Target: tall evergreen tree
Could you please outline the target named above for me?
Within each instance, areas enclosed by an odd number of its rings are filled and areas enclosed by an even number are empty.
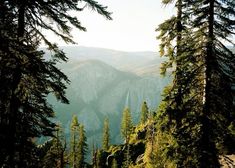
[[[69,103],[65,96],[65,85],[68,81],[67,77],[55,66],[58,61],[66,61],[65,54],[47,39],[41,30],[47,30],[51,31],[68,43],[74,43],[70,34],[71,28],[67,22],[71,25],[81,30],[86,30],[81,25],[77,18],[69,15],[68,11],[81,11],[84,9],[78,7],[81,1],[66,0],[60,1],[42,1],[38,0],[34,1],[17,1],[2,0],[0,3],[1,12],[0,19],[0,38],[1,42],[0,47],[0,73],[1,91],[0,106],[1,110],[0,121],[0,140],[1,142],[0,151],[3,155],[0,159],[0,166],[5,165],[12,167],[28,167],[34,165],[34,152],[35,146],[32,141],[32,138],[44,135],[51,136],[55,125],[48,119],[54,115],[52,108],[47,102],[46,98],[49,93],[53,93],[57,99],[65,103]],[[110,20],[110,13],[106,11],[106,8],[92,0],[83,0],[87,5]],[[38,51],[38,47],[43,40],[48,46],[49,50],[53,51],[51,58],[45,60],[42,51]]]
[[[159,112],[162,115],[158,115],[159,121],[163,124],[159,124],[159,128],[164,128],[163,131],[170,135],[176,141],[171,141],[171,149],[178,152],[164,152],[168,158],[174,157],[177,165],[186,166],[190,165],[194,160],[198,160],[194,150],[187,150],[186,146],[190,146],[192,149],[196,148],[195,144],[193,145],[192,139],[186,137],[192,137],[192,131],[196,137],[192,138],[196,141],[197,137],[197,130],[192,129],[200,125],[193,117],[197,109],[200,105],[198,96],[196,96],[200,87],[198,86],[199,80],[194,80],[195,73],[201,70],[198,67],[201,62],[196,62],[196,59],[192,56],[194,52],[194,41],[191,34],[187,17],[188,17],[183,10],[183,0],[176,0],[175,5],[177,11],[175,16],[161,24],[157,30],[161,32],[157,38],[161,39],[160,50],[161,55],[169,58],[169,60],[164,63],[162,67],[162,74],[166,74],[168,68],[171,68],[173,76],[173,83],[164,90],[164,98]],[[174,2],[172,1],[163,1],[166,4]],[[188,156],[188,159],[184,158]]]
[[[197,48],[197,52],[201,53],[203,64],[203,77],[204,81],[203,86],[204,91],[203,96],[203,102],[202,111],[200,119],[201,125],[201,138],[199,142],[202,151],[203,151],[199,161],[201,167],[219,167],[218,158],[218,153],[216,149],[216,144],[218,143],[218,139],[223,139],[228,134],[230,134],[228,127],[234,119],[234,112],[232,111],[233,101],[233,96],[231,93],[231,87],[235,80],[234,76],[235,68],[234,54],[222,41],[228,42],[233,44],[229,37],[235,33],[235,26],[234,22],[235,12],[235,2],[228,0],[223,1],[217,0],[205,1],[207,0],[199,0],[193,3],[188,2],[189,9],[189,13],[195,16],[193,19],[193,27],[195,27],[194,34],[195,41],[200,42],[203,44]]]
[[[92,151],[92,166],[93,168],[97,168],[98,166],[98,150],[94,143],[93,142]]]
[[[130,139],[130,136],[132,132],[133,127],[131,115],[130,110],[128,107],[123,110],[123,111],[121,127],[121,133],[123,137],[125,140],[125,149],[126,147],[125,156],[125,162],[123,163],[123,167],[127,168],[130,164],[130,147],[129,143]]]
[[[62,128],[59,126],[56,127],[55,137],[50,140],[49,143],[50,141],[49,147],[44,155],[45,156],[39,156],[44,158],[40,159],[41,165],[40,165],[37,167],[49,168],[53,167],[58,168],[64,168],[66,165],[66,159],[65,161],[66,155],[66,142]],[[37,150],[45,150],[46,145],[45,147],[44,145],[44,148],[40,148]],[[43,144],[45,145],[47,144]],[[47,143],[48,145],[48,142]],[[42,152],[43,154],[43,151]]]
[[[234,54],[219,41],[230,41],[228,37],[234,33],[234,25],[233,20],[234,14],[234,2],[228,1],[220,1],[214,0],[210,1],[204,0],[191,1],[179,0],[176,3],[177,12],[176,21],[176,26],[174,26],[168,21],[159,26],[161,33],[159,37],[162,41],[161,45],[162,53],[170,58],[168,62],[164,64],[163,71],[175,64],[174,79],[173,85],[169,87],[162,105],[163,109],[160,118],[164,118],[164,114],[168,114],[168,119],[164,119],[166,127],[160,126],[170,133],[174,138],[175,142],[172,146],[176,152],[168,152],[168,158],[173,153],[177,166],[184,167],[219,167],[216,145],[224,136],[229,134],[228,128],[235,115],[231,111],[233,105],[231,91],[231,85],[234,81],[235,63],[230,61],[234,59]],[[166,4],[174,1],[162,1]],[[166,54],[164,49],[167,49]],[[174,50],[176,47],[176,53]]]
[[[65,167],[65,164],[63,167],[60,163],[60,158],[61,160],[60,155],[62,153],[60,153],[62,149],[62,145],[61,141],[57,140],[59,139],[53,138],[52,140],[52,144],[50,148],[47,152],[45,156],[42,161],[43,166],[41,167],[46,168],[54,167],[57,168]]]
[[[63,130],[61,126],[59,125],[57,125],[56,128],[56,134],[57,146],[56,146],[58,151],[57,153],[59,158],[58,161],[58,166],[56,167],[61,168],[67,167],[66,166],[67,162],[68,163],[66,159],[67,157],[67,151],[66,153],[67,148],[67,144],[65,135]]]
[[[86,163],[85,162],[85,156],[87,152],[88,144],[87,146],[86,139],[85,130],[83,125],[80,125],[79,130],[79,134],[78,149],[78,163],[77,168],[84,168]]]
[[[147,120],[149,116],[149,112],[148,108],[147,103],[148,102],[144,101],[141,108],[141,123],[145,123]]]
[[[125,140],[125,143],[128,144],[130,139],[130,135],[132,131],[132,127],[133,129],[131,114],[129,108],[125,108],[123,111],[122,117],[121,128],[121,134]]]
[[[78,168],[78,159],[79,149],[78,151],[79,143],[78,145],[79,139],[79,125],[78,121],[77,116],[74,115],[72,119],[70,130],[70,154],[69,158],[70,162],[70,166],[73,168]]]
[[[41,164],[43,168],[56,167],[57,167],[58,161],[58,147],[57,149],[58,144],[58,140],[55,138],[54,137],[51,141],[51,145],[50,147],[43,158],[41,162],[42,162]]]
[[[106,152],[109,148],[110,135],[109,130],[109,122],[108,118],[105,118],[104,122],[103,131],[103,137],[102,146],[103,150],[106,150]]]

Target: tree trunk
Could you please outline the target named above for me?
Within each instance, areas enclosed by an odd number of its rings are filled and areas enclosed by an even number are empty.
[[[211,99],[214,97],[211,97],[212,89],[212,78],[213,68],[215,68],[215,54],[213,49],[214,35],[214,10],[215,0],[210,0],[209,5],[208,27],[208,33],[205,60],[205,73],[204,100],[203,113],[201,118],[202,128],[202,136],[200,142],[201,151],[202,155],[200,159],[200,167],[205,167],[203,168],[211,167],[215,168],[220,167],[219,165],[218,158],[216,154],[216,146],[213,135],[213,131],[211,119],[211,114],[213,113],[211,103]]]
[[[19,102],[19,98],[17,96],[17,89],[21,79],[21,73],[20,64],[20,60],[16,60],[17,62],[15,70],[14,68],[14,72],[12,75],[13,82],[12,83],[12,92],[10,101],[9,128],[9,132],[8,136],[9,142],[9,163],[12,167],[16,167],[14,165],[18,163],[15,163],[16,145],[15,141],[18,140],[16,136],[17,128],[16,126],[17,124],[18,110],[20,106]],[[23,38],[24,34],[25,24],[25,6],[23,2],[22,4],[20,4],[18,12],[18,37],[19,39]]]
[[[177,5],[177,13],[176,30],[177,28],[176,47],[177,51],[176,52],[176,69],[175,84],[177,88],[177,94],[175,98],[176,108],[176,124],[179,125],[180,125],[181,118],[182,114],[180,113],[182,113],[179,109],[179,107],[182,103],[182,87],[180,83],[182,74],[181,71],[181,60],[179,60],[179,58],[182,52],[181,46],[182,34],[183,27],[182,26],[182,0],[178,0]]]

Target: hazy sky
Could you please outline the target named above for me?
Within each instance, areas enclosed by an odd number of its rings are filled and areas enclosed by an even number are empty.
[[[113,21],[107,20],[103,17],[94,12],[89,9],[82,12],[76,13],[83,26],[87,27],[87,32],[83,32],[75,30],[73,30],[72,35],[74,36],[74,40],[78,43],[79,46],[85,46],[107,48],[126,51],[158,51],[158,43],[156,39],[157,34],[154,29],[162,22],[166,19],[173,15],[173,7],[166,7],[161,4],[161,0],[96,0],[100,3],[106,6],[108,6],[108,10],[112,12]],[[58,45],[65,45],[62,42],[57,40]]]

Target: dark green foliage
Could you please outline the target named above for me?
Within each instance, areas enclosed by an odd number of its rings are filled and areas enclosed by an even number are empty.
[[[130,157],[130,146],[129,144],[130,138],[132,131],[133,128],[131,114],[129,108],[125,108],[123,111],[122,121],[121,126],[121,133],[123,137],[125,140],[125,155],[124,153],[125,158],[125,162],[123,162],[123,167],[127,167],[129,166],[131,162]]]
[[[56,128],[55,137],[52,139],[51,139],[49,143],[42,145],[44,147],[37,150],[41,151],[39,150],[45,151],[44,155],[40,154],[41,159],[41,163],[40,167],[47,168],[53,167],[62,168],[66,167],[67,163],[66,146],[66,140],[64,136],[64,134],[61,127],[57,126]]]
[[[110,144],[109,143],[110,139],[109,126],[109,121],[107,117],[104,121],[103,132],[103,137],[102,146],[103,150],[108,150]]]
[[[93,168],[97,168],[98,166],[98,151],[97,146],[96,148],[93,142],[92,153],[92,166]]]
[[[125,167],[138,167],[141,165],[145,165],[147,164],[143,164],[143,159],[147,147],[148,141],[149,137],[150,138],[149,134],[151,134],[152,135],[149,130],[150,127],[155,124],[152,119],[151,122],[148,119],[145,124],[140,124],[134,127],[132,127],[132,131],[130,132],[129,139],[128,143],[117,145],[110,145],[109,149],[108,150],[104,150],[102,149],[98,151],[94,152],[93,156],[95,156],[96,160],[96,164],[92,164],[94,165],[93,167],[103,168],[107,168],[118,167],[118,168]],[[125,111],[126,109],[128,113],[128,108],[124,109],[124,113],[126,113]],[[95,161],[92,162],[95,163]]]
[[[130,110],[129,108],[125,108],[123,111],[122,119],[121,128],[121,133],[126,142],[126,144],[128,144],[130,139],[130,134],[131,136],[132,130],[133,128],[131,115]]]
[[[0,107],[1,111],[0,120],[0,138],[1,144],[0,148],[2,156],[0,159],[0,166],[5,165],[12,167],[18,166],[21,167],[30,167],[34,162],[34,145],[32,141],[33,138],[43,136],[52,136],[55,124],[51,122],[50,118],[53,117],[54,113],[51,107],[47,102],[46,98],[48,94],[53,93],[58,100],[64,103],[69,103],[65,96],[65,84],[69,82],[66,76],[55,66],[58,61],[66,61],[66,55],[53,44],[43,35],[42,30],[48,30],[53,32],[67,42],[73,43],[70,33],[72,25],[81,30],[85,30],[77,19],[68,15],[68,11],[81,11],[82,9],[78,7],[78,1],[69,0],[57,1],[43,1],[39,0],[33,1],[14,1],[2,0],[0,3],[1,12],[0,19],[0,75],[1,89]],[[91,0],[83,0],[87,5],[110,20],[110,13],[106,11],[106,8]],[[43,40],[52,52],[51,58],[46,59],[44,57],[42,51],[38,51],[38,47]]]
[[[112,168],[113,164],[113,162],[116,162],[115,165],[116,166],[120,168],[123,167],[127,167],[133,163],[134,165],[138,157],[139,156],[143,154],[145,150],[145,146],[144,142],[138,142],[134,143],[130,143],[129,146],[129,158],[128,163],[126,159],[127,146],[125,145],[111,145],[109,150],[107,151],[100,150],[98,153],[98,162],[99,168]]]
[[[80,125],[79,130],[79,134],[78,149],[77,162],[77,166],[74,167],[80,168],[84,168],[86,164],[85,161],[85,156],[87,152],[87,148],[88,146],[86,142],[86,139],[84,127],[83,125]]]
[[[200,166],[205,167],[210,166],[219,167],[218,158],[218,152],[215,145],[226,139],[231,133],[228,127],[234,119],[233,104],[233,96],[231,93],[231,86],[234,82],[235,62],[233,60],[235,56],[221,41],[229,41],[230,35],[234,34],[234,21],[233,17],[235,17],[234,2],[230,1],[207,1],[203,0],[192,3],[190,2],[186,3],[189,7],[188,13],[194,14],[195,17],[192,24],[193,27],[199,28],[193,32],[195,41],[202,44],[196,48],[196,52],[201,52],[201,60],[204,64],[200,67],[204,67],[203,75],[204,83],[202,114],[199,119],[202,125],[201,130],[201,138],[199,142],[202,151],[208,151],[203,153],[202,153],[199,159]],[[197,9],[193,8],[198,5]],[[199,4],[205,4],[203,6]]]
[[[66,167],[67,163],[66,147],[66,141],[61,127],[57,126],[54,138],[50,139],[50,140],[45,142],[44,144],[37,147],[38,154],[37,152],[40,162],[38,165],[38,167],[47,168],[53,167],[58,168],[62,168]]]
[[[233,1],[199,0],[193,1],[177,0],[175,5],[177,9],[176,15],[159,26],[158,30],[161,31],[159,37],[161,40],[161,54],[168,57],[169,61],[163,64],[162,70],[164,74],[168,68],[172,68],[174,77],[173,84],[165,89],[163,101],[157,118],[161,123],[158,128],[162,130],[163,134],[167,134],[172,137],[170,144],[172,152],[164,152],[167,159],[173,158],[172,162],[181,167],[219,167],[218,158],[218,151],[215,146],[229,139],[231,140],[231,130],[228,129],[234,117],[233,106],[233,97],[231,93],[231,86],[234,82],[235,62],[233,60],[235,56],[221,41],[229,41],[229,36],[234,34],[234,22],[233,18],[235,14],[234,5]],[[174,1],[163,1],[163,3],[169,3]]]
[[[70,155],[69,153],[70,166],[74,168],[77,167],[78,162],[78,158],[79,150],[78,152],[79,144],[78,146],[79,138],[79,125],[78,121],[77,116],[73,116],[70,128]]]
[[[47,153],[50,149],[53,143],[53,138],[50,139],[46,141],[42,144],[37,146],[37,155],[40,161],[42,161],[44,157],[45,157]],[[40,167],[42,167],[43,166],[43,162],[40,162],[39,168]]]
[[[159,37],[161,40],[161,54],[168,57],[170,60],[163,64],[162,72],[166,73],[167,68],[172,68],[173,70],[174,79],[173,84],[167,87],[164,92],[164,98],[161,107],[158,112],[162,114],[158,116],[158,120],[162,120],[167,122],[160,122],[163,124],[157,129],[161,129],[173,137],[175,141],[170,143],[172,149],[179,152],[164,152],[167,158],[175,158],[176,164],[183,166],[191,165],[194,160],[198,160],[198,153],[195,154],[195,151],[185,148],[186,146],[191,149],[197,148],[197,144],[192,142],[192,138],[196,143],[199,136],[197,129],[193,129],[194,127],[200,129],[200,123],[196,120],[194,115],[197,115],[198,107],[202,104],[200,96],[203,91],[202,87],[200,85],[202,82],[197,77],[195,80],[195,73],[201,72],[201,68],[198,68],[201,63],[199,59],[198,61],[191,56],[194,52],[194,41],[191,35],[190,29],[186,29],[188,25],[187,21],[187,17],[182,14],[183,10],[183,1],[181,0],[176,1],[177,15],[166,21],[159,26],[158,30],[161,31]]]
[[[101,150],[99,150],[97,154],[97,163],[96,167],[99,168],[107,168],[107,164],[106,164],[108,156],[109,156],[109,153],[105,151]]]
[[[42,161],[43,166],[41,167],[45,168],[56,167],[54,168],[59,167],[61,166],[59,166],[60,162],[60,151],[62,147],[61,141],[60,143],[55,137],[53,140],[52,138],[52,144],[50,148],[47,152]]]
[[[147,120],[149,116],[149,112],[148,107],[146,101],[144,101],[141,108],[141,120],[140,118],[141,123],[145,123]]]
[[[86,138],[84,126],[79,124],[76,116],[73,116],[71,124],[70,141],[70,154],[69,158],[70,162],[70,166],[74,168],[82,168],[86,165],[85,160],[85,156],[87,152],[87,147],[88,147],[86,142]]]

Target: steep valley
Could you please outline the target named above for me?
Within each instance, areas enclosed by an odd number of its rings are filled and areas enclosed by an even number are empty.
[[[71,82],[67,89],[67,96],[70,102],[69,105],[58,103],[51,95],[49,98],[50,103],[52,104],[56,113],[56,120],[60,122],[64,128],[67,137],[69,137],[70,122],[73,115],[77,115],[80,123],[82,123],[85,127],[89,144],[95,143],[99,146],[102,139],[102,130],[104,118],[108,117],[110,121],[111,142],[118,144],[122,142],[120,134],[120,125],[122,112],[125,107],[130,107],[132,116],[134,123],[138,123],[139,119],[141,106],[144,100],[148,103],[150,110],[155,110],[160,102],[163,88],[169,83],[170,79],[169,77],[162,78],[159,74],[159,66],[162,61],[154,52],[147,52],[147,56],[146,59],[144,53],[129,53],[133,60],[133,66],[130,60],[125,63],[126,57],[128,61],[128,53],[125,52],[123,57],[121,52],[115,51],[113,55],[110,50],[103,49],[99,49],[99,52],[96,59],[91,53],[95,54],[94,48],[86,48],[80,47],[76,49],[74,46],[73,50],[66,48],[63,50],[68,52],[69,62],[58,65],[69,78]],[[109,53],[111,55],[104,57],[99,57],[101,52],[105,53]],[[84,52],[88,57],[83,56]],[[143,69],[141,73],[139,69]],[[143,70],[147,68],[147,72]],[[131,71],[127,69],[133,69]],[[148,65],[153,65],[149,67]],[[136,55],[137,61],[135,58]]]

